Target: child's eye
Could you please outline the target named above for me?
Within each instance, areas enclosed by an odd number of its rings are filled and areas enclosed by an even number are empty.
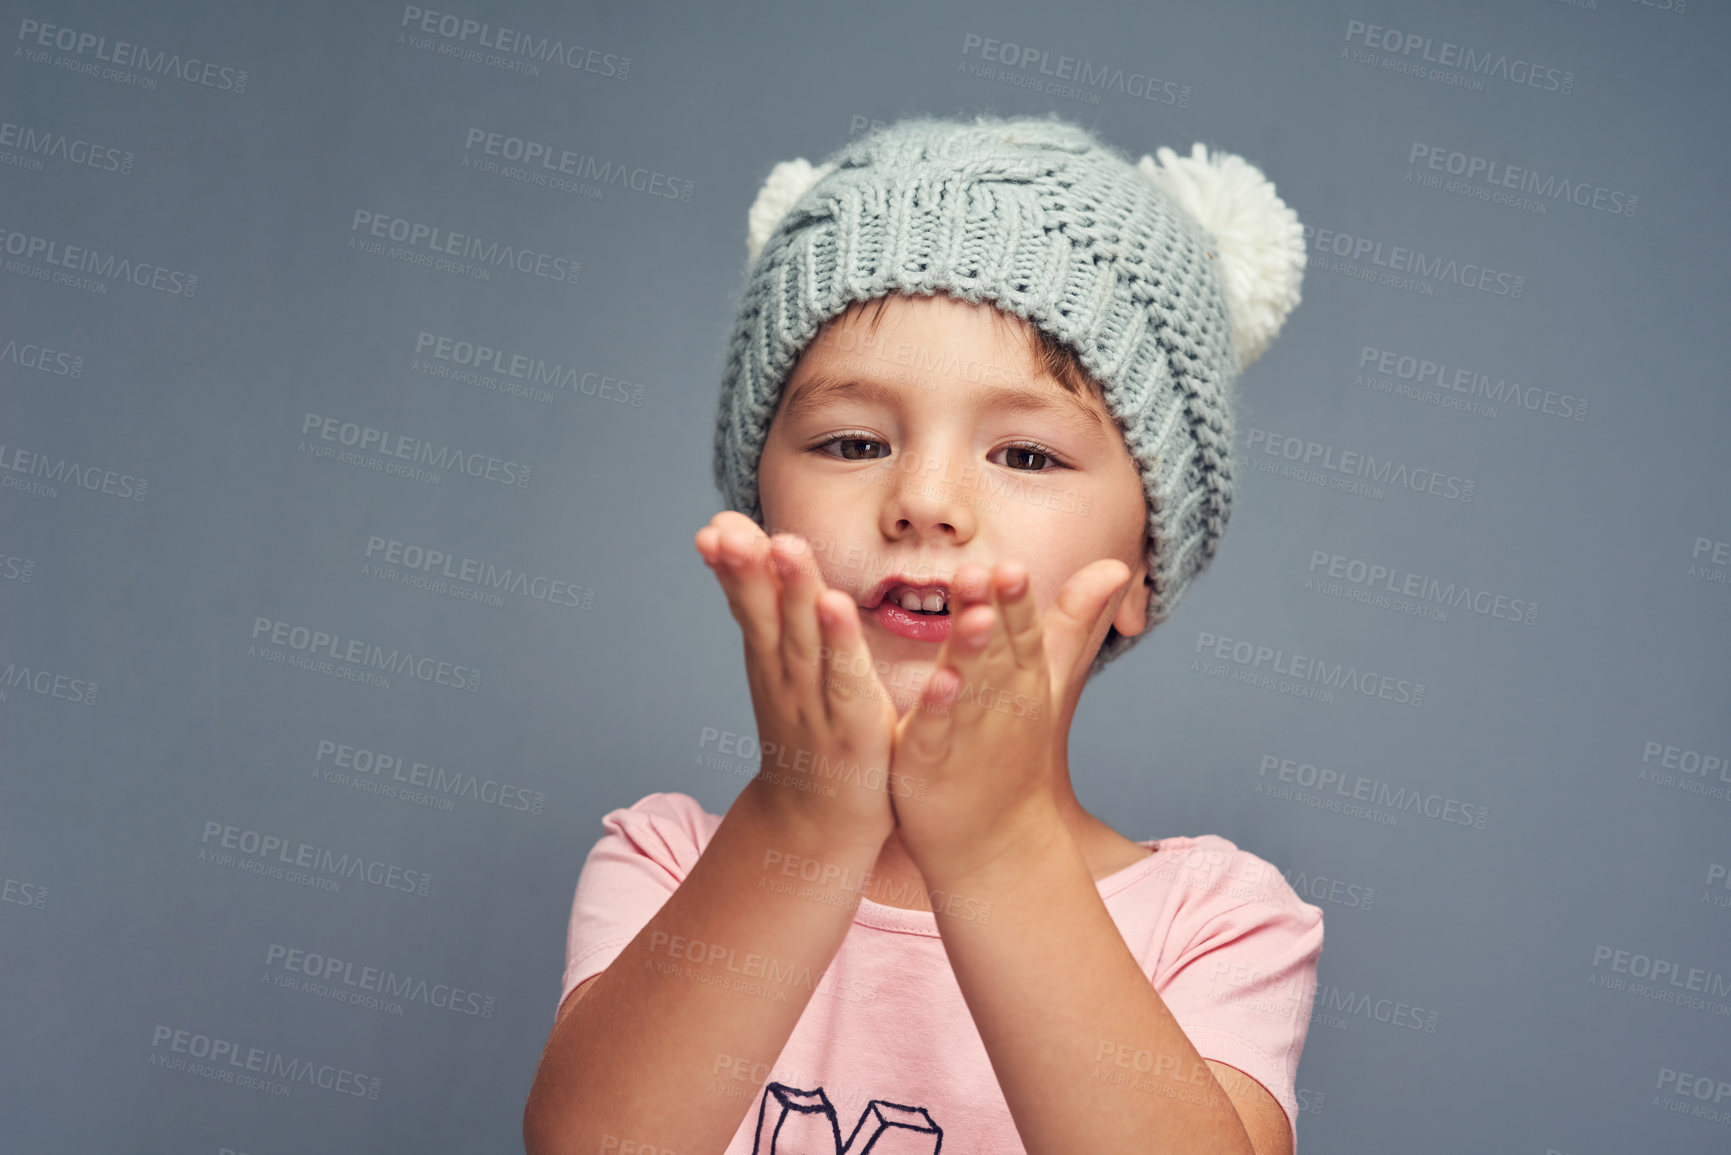
[[[850,432],[833,435],[814,447],[814,451],[825,451],[830,445],[840,444],[853,447],[868,445],[884,446],[884,442],[878,441],[862,434]],[[852,456],[845,449],[838,459],[851,461],[872,460],[882,455],[862,456]],[[827,453],[825,455],[837,457],[837,454]]]
[[[864,446],[886,447],[886,443],[857,431],[850,431],[832,435],[812,449],[841,460],[854,461],[875,460],[886,455],[881,452],[855,456],[852,452]],[[1029,456],[1043,458],[1054,467],[1061,469],[1070,467],[1043,443],[1031,441],[1014,442],[999,451],[1005,455],[1005,466],[1018,472],[1046,472],[1044,468],[1020,469],[1016,463],[1025,464]],[[838,444],[844,446],[840,454],[826,452],[829,447]]]
[[[1006,465],[1011,460],[1026,460],[1026,458],[1011,458],[1016,454],[1030,455],[1043,458],[1059,469],[1068,468],[1067,464],[1057,457],[1051,449],[1038,442],[1018,442],[1005,447]],[[1047,470],[1041,469],[1024,470],[1034,472],[1042,472]]]

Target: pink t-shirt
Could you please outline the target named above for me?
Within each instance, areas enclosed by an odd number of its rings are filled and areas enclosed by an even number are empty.
[[[925,1155],[995,1155],[1025,1151],[989,1059],[953,974],[932,913],[888,906],[861,897],[852,925],[770,1072],[718,1069],[708,1092],[754,1099],[725,1155],[787,1155],[788,1151],[829,1150],[852,1155],[868,1149]],[[1234,1066],[1264,1086],[1283,1107],[1296,1140],[1295,1072],[1309,1025],[1323,935],[1322,910],[1301,900],[1274,866],[1217,835],[1141,842],[1157,852],[1096,882],[1103,900],[1133,954],[1201,1057]],[[561,1002],[577,985],[607,968],[682,882],[722,821],[685,793],[651,793],[629,807],[610,811],[578,879],[569,926]],[[1149,1080],[1148,1059],[1126,1054],[1103,1058],[1092,1075],[1122,1083]],[[883,1147],[872,1147],[877,1134],[888,1128]]]

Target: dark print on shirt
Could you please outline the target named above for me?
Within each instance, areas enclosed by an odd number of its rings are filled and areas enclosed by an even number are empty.
[[[808,1092],[777,1082],[768,1083],[763,1093],[752,1152],[758,1155],[939,1155],[943,1133],[924,1108],[904,1106],[879,1099],[870,1100],[846,1145],[842,1145],[836,1112],[821,1086]]]

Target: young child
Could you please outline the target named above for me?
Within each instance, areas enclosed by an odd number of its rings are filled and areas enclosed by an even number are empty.
[[[1085,682],[1167,616],[1216,551],[1232,504],[1232,385],[1297,305],[1305,256],[1297,218],[1258,171],[1231,154],[1125,158],[1080,128],[1055,117],[904,120],[848,144],[817,168],[801,160],[777,165],[749,213],[750,274],[728,350],[715,439],[715,477],[730,507],[695,535],[741,629],[758,734],[737,751],[761,766],[722,818],[681,793],[654,793],[609,814],[576,884],[561,1002],[524,1112],[528,1151],[756,1155],[1157,1151],[1291,1155],[1296,1145],[1295,1073],[1309,1023],[1323,920],[1268,863],[1214,834],[1133,842],[1081,808],[1070,785],[1068,734]]]

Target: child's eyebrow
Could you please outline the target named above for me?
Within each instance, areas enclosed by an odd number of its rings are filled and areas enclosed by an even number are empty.
[[[893,408],[898,403],[899,391],[870,377],[844,377],[819,371],[811,374],[783,400],[783,414],[790,419],[798,419],[828,404],[842,400],[855,400],[862,404]],[[1047,413],[1073,424],[1085,435],[1094,438],[1104,438],[1105,432],[1100,416],[1076,397],[1066,392],[1054,394],[1007,386],[990,386],[985,389],[984,408],[1006,413]]]

